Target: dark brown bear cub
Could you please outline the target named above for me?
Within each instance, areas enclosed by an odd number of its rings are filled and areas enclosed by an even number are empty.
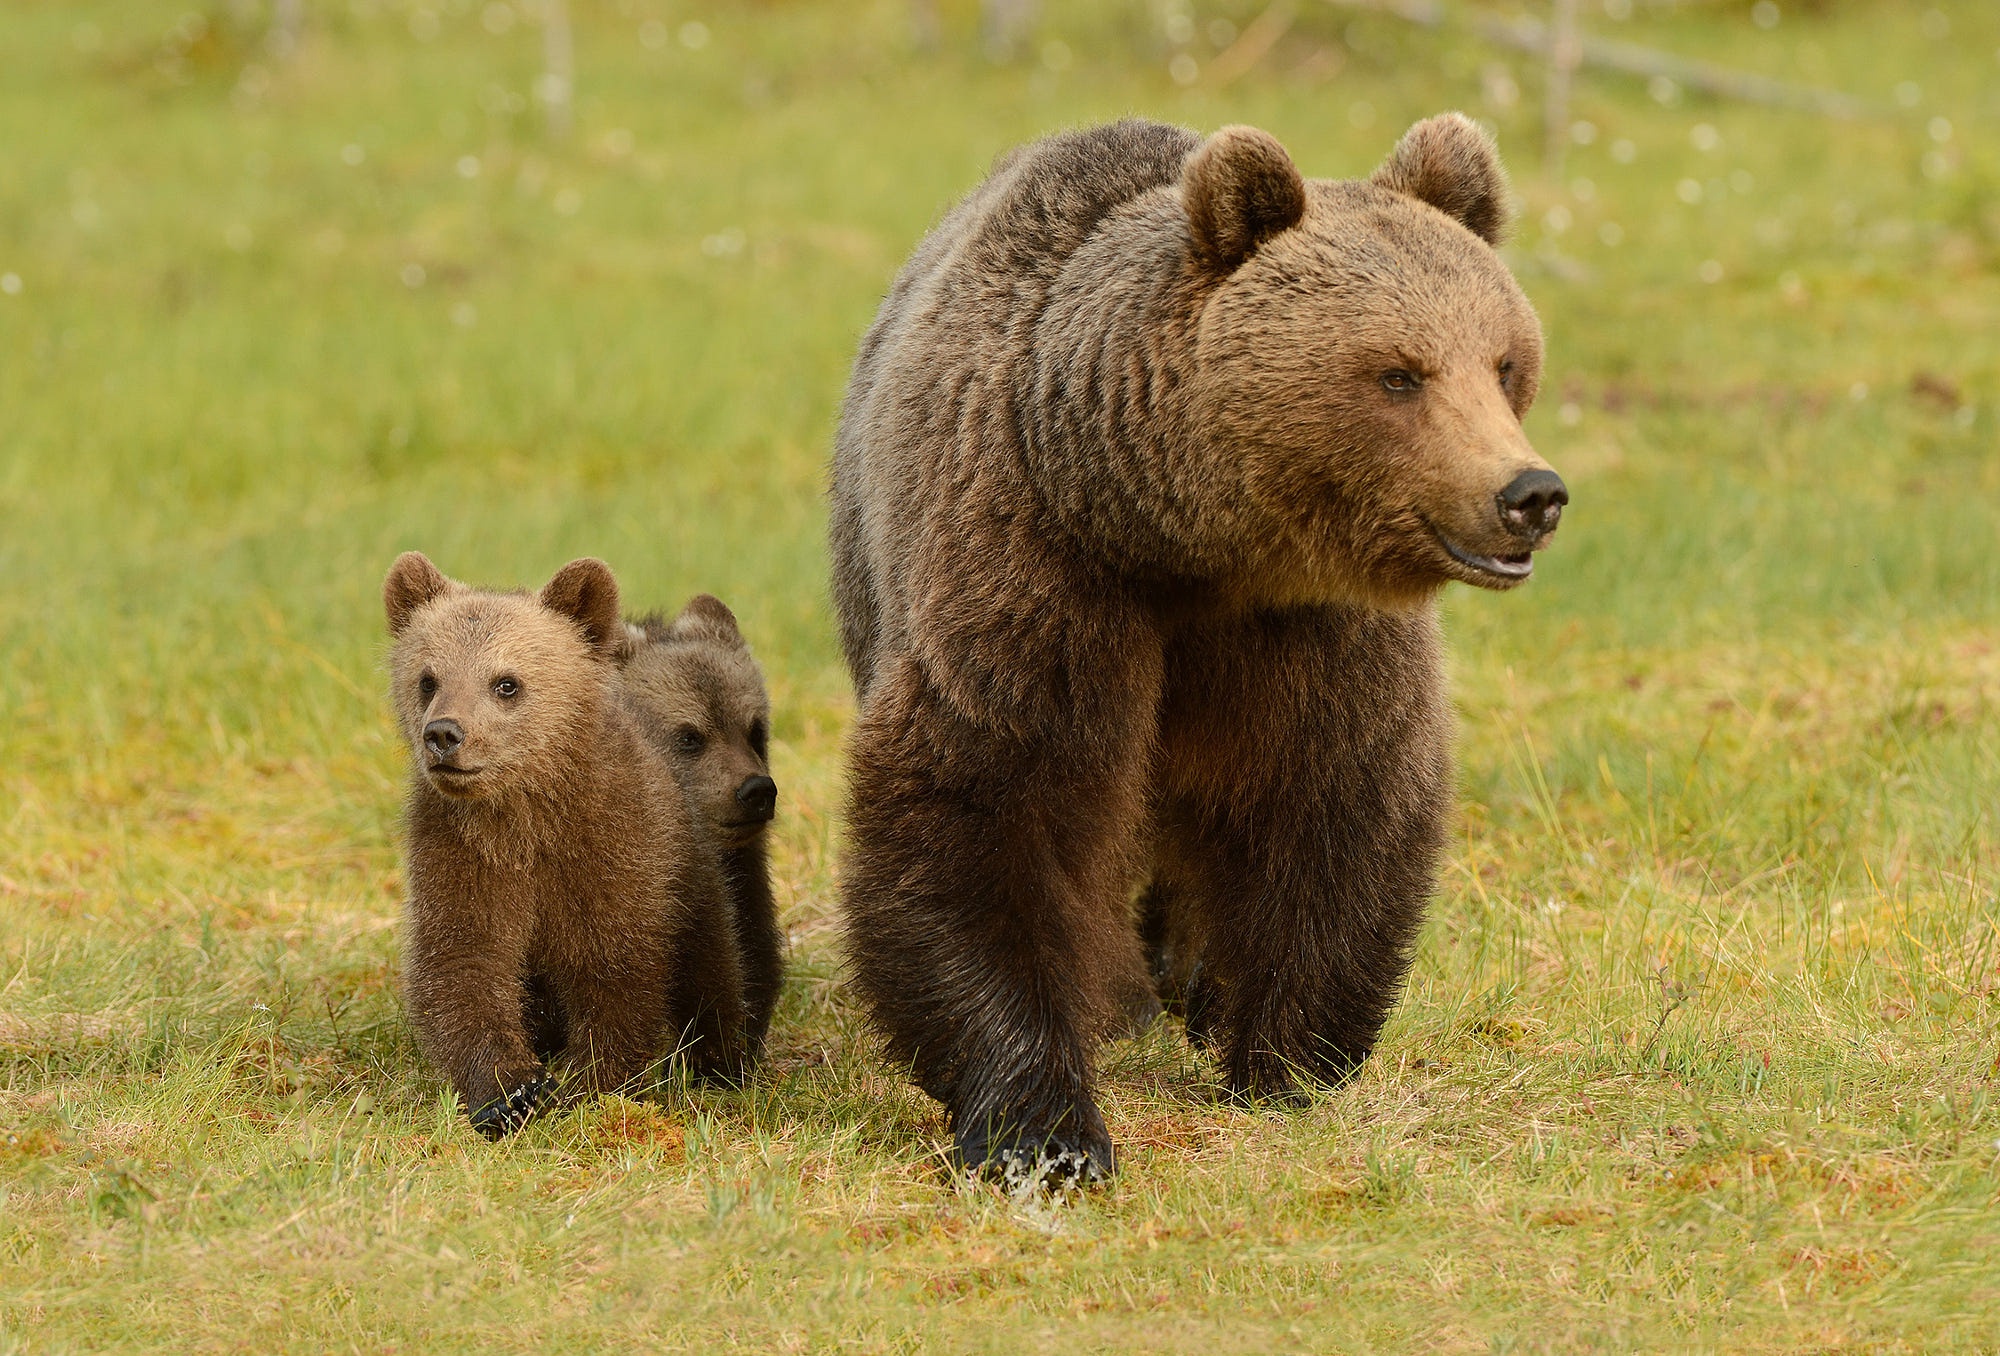
[[[559,1056],[582,1093],[629,1086],[661,1052],[674,1004],[691,1004],[708,1013],[717,1064],[741,1063],[741,978],[727,933],[719,871],[706,835],[693,824],[668,764],[642,736],[618,694],[617,656],[625,642],[615,581],[604,563],[584,558],[566,566],[535,596],[481,592],[449,580],[418,552],[400,556],[384,582],[395,706],[414,761],[407,807],[408,895],[403,974],[419,1044],[452,1082],[478,1131],[494,1139],[526,1122],[553,1090],[546,1061]],[[717,938],[698,967],[684,964],[685,947],[704,935]]]
[[[1492,141],[1468,118],[1449,114],[1416,124],[1366,180],[1306,179],[1270,134],[1237,126],[1207,136],[1140,120],[1063,133],[1008,155],[911,255],[862,344],[847,393],[830,486],[834,592],[858,700],[842,890],[854,976],[892,1050],[945,1105],[965,1164],[1094,1177],[1113,1169],[1113,1148],[1093,1096],[1095,1044],[1149,982],[1133,898],[1144,887],[1150,940],[1234,1090],[1260,1096],[1342,1079],[1367,1056],[1402,983],[1450,821],[1450,727],[1436,597],[1447,580],[1504,590],[1527,581],[1568,495],[1523,434],[1544,352],[1537,318],[1493,247],[1506,224],[1508,191]]]
[[[625,694],[649,740],[668,757],[697,817],[706,821],[718,847],[745,978],[746,1046],[753,1057],[762,1047],[782,978],[782,939],[768,877],[766,831],[775,813],[777,789],[768,768],[769,703],[763,676],[727,605],[707,594],[695,596],[671,623],[655,614],[629,626],[632,644],[624,662]]]

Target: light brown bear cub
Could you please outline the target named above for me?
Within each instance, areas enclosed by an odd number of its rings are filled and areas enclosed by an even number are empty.
[[[671,623],[656,614],[629,625],[630,648],[624,664],[626,696],[650,741],[669,757],[696,817],[706,821],[717,842],[745,979],[746,1045],[752,1058],[761,1049],[781,983],[782,940],[768,878],[766,831],[775,814],[777,788],[768,767],[769,702],[762,673],[727,605],[705,593],[694,597]]]
[[[553,1084],[546,1062],[561,1054],[580,1092],[613,1091],[637,1080],[659,1053],[676,1005],[705,1011],[713,1064],[741,1065],[742,990],[713,849],[692,820],[667,762],[644,738],[618,694],[617,659],[625,643],[615,580],[604,563],[586,558],[566,565],[536,596],[483,592],[447,579],[423,554],[399,556],[384,582],[396,710],[414,759],[407,806],[408,898],[404,971],[409,1010],[422,1048],[451,1080],[478,1131],[494,1139],[518,1127],[549,1099]]]

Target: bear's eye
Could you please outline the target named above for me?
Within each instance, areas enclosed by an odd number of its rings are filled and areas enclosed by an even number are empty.
[[[761,761],[766,758],[767,732],[764,722],[760,719],[752,721],[748,731],[748,740],[751,747]]]
[[[520,695],[522,683],[513,675],[505,675],[495,679],[490,688],[494,696],[504,701],[512,700]]]
[[[1500,384],[1503,390],[1512,390],[1515,366],[1512,360],[1504,360],[1497,366],[1497,372]]]
[[[1416,391],[1422,387],[1421,377],[1406,369],[1391,369],[1381,374],[1380,383],[1385,390],[1393,394],[1408,394]]]
[[[674,738],[675,747],[678,752],[687,755],[699,754],[705,746],[706,742],[705,738],[699,730],[691,726],[683,726],[676,731]]]
[[[426,672],[419,677],[418,688],[420,698],[427,703],[435,696],[439,686],[438,681],[433,674]]]

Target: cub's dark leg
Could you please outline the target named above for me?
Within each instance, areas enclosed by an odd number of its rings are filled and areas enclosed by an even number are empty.
[[[1160,857],[1191,955],[1179,958],[1191,1033],[1212,1036],[1233,1089],[1250,1094],[1283,1094],[1301,1077],[1332,1084],[1347,1076],[1369,1053],[1407,972],[1410,950],[1432,892],[1451,802],[1448,724],[1435,616],[1302,607],[1184,632],[1169,651],[1166,709],[1162,727]]]
[[[711,859],[689,864],[686,882],[679,889],[686,906],[670,941],[670,981],[667,998],[668,1028],[677,1059],[698,1079],[733,1083],[741,1080],[747,1069],[745,979],[732,904],[725,891],[724,877]]]
[[[1112,698],[1071,702],[1074,728],[1038,728],[1025,735],[966,720],[907,658],[877,675],[852,739],[848,853],[843,874],[850,964],[894,1056],[910,1063],[924,1089],[946,1105],[961,1162],[974,1169],[1095,1180],[1114,1170],[1113,1148],[1092,1094],[1094,1047],[1112,1012],[1118,980],[1142,968],[1127,902],[1147,803],[1143,789],[1158,673],[1102,676]]]
[[[747,1058],[753,1062],[761,1052],[782,983],[783,939],[770,886],[765,843],[761,840],[726,852],[721,860],[726,889],[732,903],[736,939],[743,977],[744,1003],[744,1042]]]

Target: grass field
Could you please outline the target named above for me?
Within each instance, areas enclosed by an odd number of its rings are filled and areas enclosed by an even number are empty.
[[[1857,95],[1870,112],[1845,123],[1583,74],[1564,172],[1544,171],[1537,69],[1470,37],[1311,3],[1245,74],[1218,60],[1263,4],[1054,4],[1018,62],[986,61],[970,3],[943,4],[941,47],[915,50],[905,3],[575,0],[577,104],[570,137],[547,136],[533,90],[543,48],[534,4],[311,0],[295,57],[263,48],[268,5],[10,0],[0,18],[0,1050],[0,1350],[1463,1351],[2000,1351],[2000,173],[2000,13],[1987,3],[1584,3],[1588,30]],[[1287,1115],[1228,1108],[1171,1025],[1107,1052],[1104,1097],[1124,1169],[1113,1187],[1064,1205],[952,1184],[941,1112],[882,1064],[840,976],[832,867],[848,699],[826,600],[820,481],[848,358],[903,253],[1001,148],[1052,128],[1126,113],[1272,128],[1311,175],[1364,174],[1413,118],[1460,105],[1497,126],[1525,208],[1510,258],[1549,331],[1549,377],[1529,431],[1575,494],[1561,537],[1523,593],[1449,596],[1464,815],[1405,1001],[1355,1082]],[[486,1146],[419,1062],[396,995],[400,754],[383,695],[380,576],[410,546],[464,579],[526,585],[576,554],[603,555],[638,606],[712,589],[733,603],[771,673],[782,801],[776,871],[794,954],[770,1061],[751,1089],[594,1103]]]

